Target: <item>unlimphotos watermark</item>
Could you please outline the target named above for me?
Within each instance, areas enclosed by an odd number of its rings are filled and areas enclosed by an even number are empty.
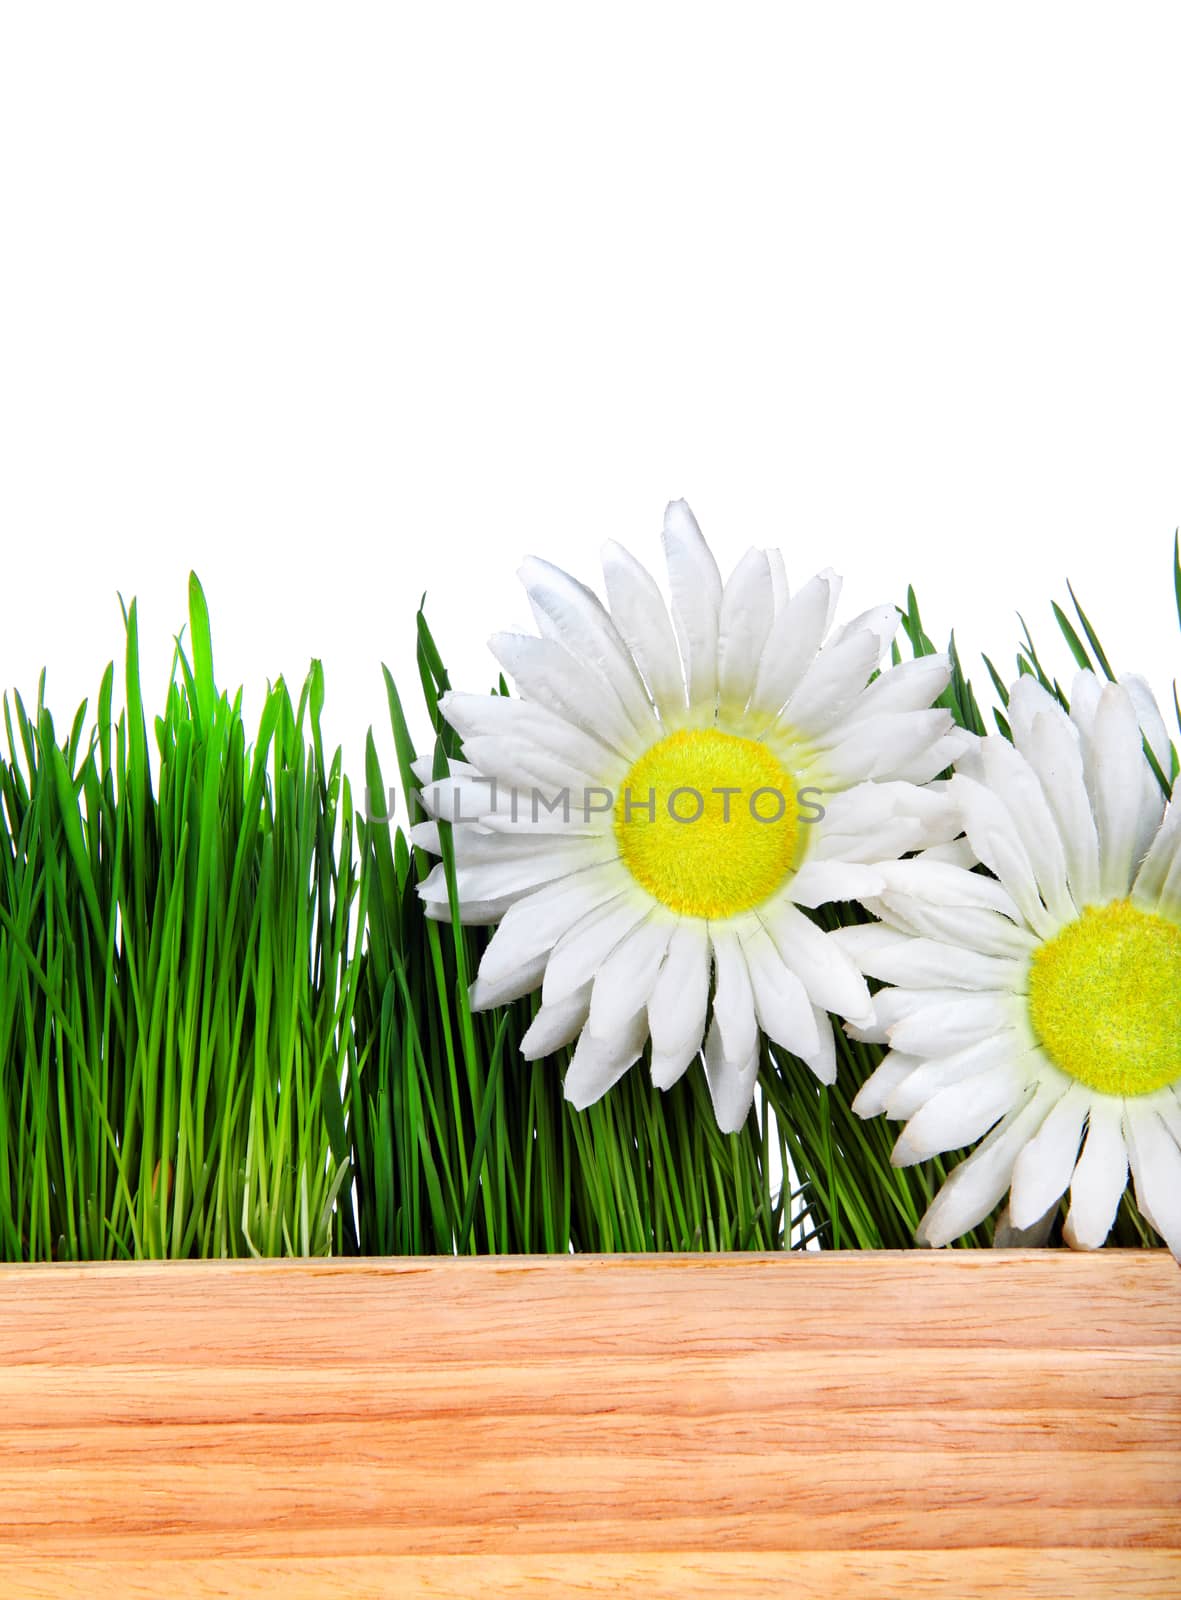
[[[662,811],[675,823],[689,825],[702,821],[708,813],[711,822],[719,820],[706,795],[721,797],[720,822],[728,824],[744,811],[758,824],[775,825],[784,821],[792,805],[797,824],[815,824],[826,815],[819,786],[804,786],[791,795],[773,786],[762,786],[748,792],[738,786],[717,786],[705,791],[689,785],[676,786],[659,799],[654,787],[641,794],[626,788],[619,792],[600,786],[552,791],[506,785],[494,778],[474,777],[468,780],[469,787],[479,784],[487,786],[487,803],[481,807],[475,796],[469,796],[470,815],[464,811],[462,792],[453,785],[449,816],[439,804],[440,787],[437,782],[426,786],[432,814],[452,823],[474,823],[493,812],[515,823],[526,821],[539,824],[544,816],[561,816],[563,822],[590,822],[592,817],[621,812],[620,820],[626,824],[641,819],[656,823]],[[384,796],[365,788],[365,819],[371,822],[391,821],[395,813],[396,791],[391,787]]]

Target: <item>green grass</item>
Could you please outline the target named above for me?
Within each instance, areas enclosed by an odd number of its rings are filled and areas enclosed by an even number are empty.
[[[191,660],[178,642],[163,715],[154,719],[154,759],[141,694],[136,606],[126,614],[125,711],[112,723],[113,665],[101,679],[94,733],[84,746],[85,703],[60,743],[41,696],[30,714],[17,694],[4,704],[8,755],[0,770],[0,1251],[8,1259],[316,1254],[332,1246],[336,1197],[350,1176],[338,1082],[352,1045],[358,876],[353,864],[351,799],[338,754],[326,768],[318,729],[324,678],[315,662],[295,707],[281,680],[268,693],[259,728],[249,744],[240,704],[216,690],[206,603],[195,577],[190,590]]]
[[[645,1061],[588,1111],[573,1112],[561,1094],[569,1052],[530,1064],[518,1052],[536,997],[473,1015],[467,995],[490,931],[427,919],[415,887],[427,863],[405,832],[420,817],[408,717],[388,671],[384,688],[397,766],[398,818],[387,820],[377,799],[389,791],[371,734],[364,778],[376,815],[357,813],[338,750],[326,761],[321,734],[324,674],[314,661],[295,703],[281,679],[268,689],[258,729],[245,728],[240,700],[217,690],[206,600],[192,577],[187,649],[178,638],[162,714],[148,721],[140,678],[136,605],[125,613],[124,710],[114,718],[114,665],[103,675],[92,720],[84,703],[61,738],[39,692],[31,712],[17,694],[3,700],[7,753],[0,761],[0,1259],[23,1260],[120,1257],[692,1250],[903,1247],[956,1156],[899,1171],[889,1164],[897,1125],[854,1117],[849,1104],[883,1053],[838,1034],[839,1082],[827,1090],[792,1056],[768,1046],[757,1104],[741,1134],[718,1133],[700,1067],[665,1094],[650,1087]],[[437,710],[448,676],[421,610],[417,658],[436,774],[460,748]],[[1072,595],[1073,612],[1052,608],[1071,656],[1112,674],[1097,631]],[[943,700],[961,725],[983,734],[986,716],[951,639],[953,678]],[[913,655],[934,651],[912,590],[902,614],[902,638]],[[1067,702],[1025,631],[1016,664]],[[1126,1200],[1112,1241],[1157,1242]],[[996,727],[1007,735],[1005,679],[986,657]],[[847,905],[815,914],[823,927],[865,915]],[[1176,750],[1157,778],[1169,792],[1179,770]],[[454,899],[454,869],[447,826],[440,831]],[[1174,549],[1174,582],[1181,621],[1181,550]],[[988,1245],[991,1222],[959,1243]]]

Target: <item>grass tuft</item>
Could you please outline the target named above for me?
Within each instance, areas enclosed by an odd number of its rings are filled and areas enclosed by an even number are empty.
[[[7,756],[0,764],[0,1253],[7,1260],[321,1254],[333,1246],[337,1200],[350,1172],[338,1082],[347,1069],[356,978],[352,801],[338,752],[326,770],[318,731],[323,674],[315,662],[295,706],[281,679],[268,693],[257,735],[248,741],[240,703],[216,689],[207,606],[197,577],[190,580],[190,659],[179,639],[152,750],[141,688],[137,607],[125,611],[125,709],[112,723],[113,663],[100,681],[97,723],[84,747],[85,703],[60,743],[40,689],[32,716],[17,695],[4,701]]]

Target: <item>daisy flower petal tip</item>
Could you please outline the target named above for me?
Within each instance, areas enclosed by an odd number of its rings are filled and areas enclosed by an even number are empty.
[[[719,1127],[740,1128],[752,1104],[763,1038],[801,1057],[822,1082],[834,1081],[836,1057],[830,1014],[868,1029],[876,1020],[868,988],[852,957],[807,914],[821,904],[887,892],[882,866],[916,850],[945,849],[962,829],[947,793],[920,788],[944,769],[959,740],[948,713],[931,706],[948,682],[946,658],[887,664],[899,612],[882,605],[834,628],[840,580],[824,571],[792,592],[780,553],[752,547],[725,580],[688,505],[678,500],[666,510],[663,538],[670,603],[647,568],[615,541],[602,551],[605,597],[536,556],[520,568],[538,633],[497,634],[491,647],[518,691],[513,696],[447,693],[442,712],[462,740],[464,758],[423,792],[430,818],[415,840],[437,853],[440,823],[450,824],[459,912],[463,920],[496,923],[470,994],[473,1007],[501,1004],[540,988],[541,1004],[522,1044],[531,1059],[573,1043],[566,1094],[581,1107],[603,1095],[651,1047],[652,1081],[666,1089],[701,1061]],[[431,915],[448,916],[452,897],[440,867],[419,886]]]
[[[981,740],[971,778],[959,772],[950,784],[971,849],[988,874],[949,862],[917,858],[882,867],[887,891],[870,903],[880,921],[831,935],[862,973],[888,984],[874,995],[874,1023],[864,1034],[890,1048],[853,1103],[861,1116],[884,1114],[905,1123],[894,1160],[909,1162],[976,1144],[944,1184],[919,1228],[925,1243],[946,1245],[983,1221],[1008,1196],[1004,1236],[1036,1237],[1069,1192],[1065,1239],[1076,1248],[1098,1248],[1108,1236],[1130,1176],[1137,1206],[1175,1255],[1181,1258],[1181,794],[1167,800],[1145,754],[1164,727],[1141,682],[1101,684],[1086,672],[1073,683],[1070,713],[1027,676],[1014,686],[1010,703],[1013,743],[996,735]],[[1166,739],[1157,764],[1171,770]]]

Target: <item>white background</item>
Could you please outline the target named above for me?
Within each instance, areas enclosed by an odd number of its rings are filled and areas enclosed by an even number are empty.
[[[614,535],[655,563],[664,501],[687,496],[727,570],[749,542],[784,546],[793,583],[830,564],[847,576],[845,614],[917,584],[932,633],[956,632],[970,666],[982,647],[1011,667],[1020,609],[1060,669],[1048,604],[1071,576],[1121,667],[1143,670],[1163,696],[1181,661],[1170,583],[1172,532],[1181,515],[1180,12],[1173,6],[500,4],[486,5],[6,5],[0,15],[0,683],[31,691],[44,662],[60,730],[122,641],[116,591],[139,596],[150,696],[158,705],[193,566],[206,583],[222,686],[246,682],[253,715],[268,675],[298,681],[315,653],[328,673],[327,723],[359,785],[364,728],[373,721],[388,752],[381,660],[413,690],[413,616],[421,592],[457,682],[478,689],[493,681],[486,636],[528,615],[512,573],[529,550],[593,578],[598,544]]]

